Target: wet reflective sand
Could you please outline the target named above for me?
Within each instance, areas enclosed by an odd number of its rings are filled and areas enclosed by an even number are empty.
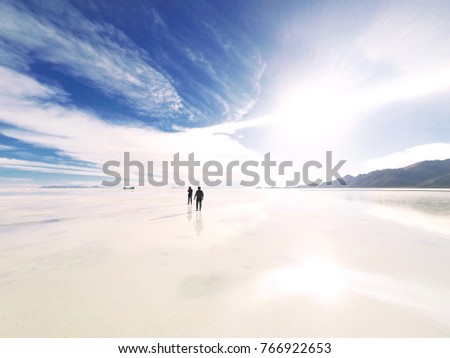
[[[0,191],[0,337],[261,337],[325,337],[438,337],[450,335],[450,191],[341,191],[226,189],[207,189],[202,213],[187,207],[184,189],[144,189],[132,191],[101,189],[45,189]]]

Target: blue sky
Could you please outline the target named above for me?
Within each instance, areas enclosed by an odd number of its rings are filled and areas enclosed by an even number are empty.
[[[278,160],[321,160],[326,150],[333,150],[337,159],[348,159],[347,172],[354,173],[388,167],[398,167],[426,159],[450,158],[450,101],[450,5],[445,1],[197,1],[0,1],[0,7],[0,177],[5,185],[36,185],[60,183],[99,183],[100,165],[107,160],[121,158],[125,149],[141,160],[170,160],[173,153],[193,151],[206,160],[257,159],[270,150]]]

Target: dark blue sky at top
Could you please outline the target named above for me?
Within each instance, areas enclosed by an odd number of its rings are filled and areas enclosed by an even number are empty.
[[[76,106],[94,111],[110,121],[137,120],[162,130],[171,131],[174,125],[184,127],[196,127],[243,119],[250,114],[264,113],[266,100],[277,95],[274,85],[283,73],[303,71],[299,61],[317,51],[308,39],[314,37],[312,22],[324,14],[332,14],[334,9],[343,5],[327,1],[285,0],[281,2],[275,1],[242,0],[212,1],[152,1],[148,0],[126,1],[88,1],[84,0],[62,1],[30,1],[12,2],[21,11],[26,12],[39,21],[47,21],[60,31],[89,42],[89,32],[84,33],[85,22],[77,24],[77,18],[81,17],[100,27],[113,28],[99,33],[99,37],[105,36],[119,47],[123,46],[133,51],[138,51],[144,62],[166,77],[170,81],[180,98],[181,107],[178,111],[143,110],[124,99],[127,93],[109,93],[98,86],[94,79],[81,75],[60,61],[53,61],[39,53],[39,47],[30,49],[29,44],[9,43],[14,51],[28,54],[27,67],[32,76],[42,82],[61,87],[67,94],[68,101]],[[340,16],[326,16],[326,23],[314,25],[317,33],[327,27],[344,29],[350,22],[352,28],[367,17],[367,3],[362,7],[364,16],[351,22]],[[297,25],[304,40],[294,41],[289,38],[293,23]],[[279,37],[283,34],[288,40],[283,42]],[[304,65],[304,72],[310,70]]]
[[[272,27],[293,9],[308,8],[308,2],[299,5],[299,1],[285,1],[281,8],[275,2],[255,1],[132,1],[132,7],[129,1],[72,1],[71,5],[92,22],[111,24],[143,51],[147,63],[168,77],[181,98],[183,109],[180,113],[167,116],[140,111],[121,100],[120,96],[112,96],[100,90],[88,80],[69,73],[59,64],[52,63],[35,58],[30,65],[33,74],[41,80],[52,84],[56,82],[67,92],[72,103],[81,107],[89,108],[111,119],[133,118],[170,132],[172,124],[189,127],[202,126],[232,120],[242,119],[241,114],[247,115],[249,111],[244,109],[253,100],[252,108],[256,107],[261,94],[259,89],[267,64],[263,61],[270,51],[270,37]],[[59,2],[33,2],[25,5],[35,13],[50,18],[64,14]]]
[[[141,50],[148,64],[169,78],[180,97],[183,109],[178,112],[163,115],[149,111],[144,113],[123,100],[120,95],[112,95],[100,90],[92,81],[69,72],[63,66],[32,56],[29,66],[34,76],[44,82],[61,86],[68,95],[68,99],[74,104],[94,111],[111,120],[134,119],[170,132],[173,125],[185,127],[195,127],[242,119],[252,113],[264,112],[266,99],[274,95],[271,84],[277,81],[277,75],[284,71],[273,58],[283,57],[285,63],[295,63],[314,49],[308,48],[307,43],[295,43],[295,49],[280,43],[280,31],[290,18],[297,17],[300,26],[323,11],[324,1],[308,1],[286,0],[281,3],[274,1],[217,1],[158,1],[140,0],[131,2],[125,1],[94,1],[76,0],[67,2],[68,6],[62,1],[33,1],[22,2],[23,7],[40,17],[51,20],[63,17],[74,8],[84,17],[94,23],[111,25],[124,34],[126,44],[131,43]],[[77,29],[69,26],[67,30],[77,35]],[[114,39],[120,47],[122,38]],[[327,3],[328,8],[334,5]]]

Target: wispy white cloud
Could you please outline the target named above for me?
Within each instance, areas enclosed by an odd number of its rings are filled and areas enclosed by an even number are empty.
[[[311,89],[317,92],[317,112],[322,107],[327,107],[332,111],[336,106],[349,108],[347,112],[358,115],[358,119],[365,119],[364,112],[375,110],[394,102],[411,100],[450,90],[450,44],[447,37],[450,32],[450,6],[448,2],[442,1],[434,2],[435,7],[419,1],[404,2],[400,1],[381,6],[367,17],[367,23],[363,25],[345,26],[343,31],[331,31],[315,28],[320,21],[316,18],[310,30],[315,30],[310,39],[302,39],[315,50],[299,60],[285,65],[288,69],[280,87],[281,98],[292,88],[298,93],[295,99],[299,106],[308,106]],[[335,24],[337,15],[349,11],[352,16],[354,11],[344,6],[331,14],[324,13],[322,21],[330,26]],[[296,36],[301,38],[302,34],[293,32],[288,35],[289,41],[294,42]],[[327,124],[332,120],[325,118],[318,118]],[[297,31],[306,32],[305,27]],[[297,73],[292,67],[298,68]]]
[[[15,149],[13,146],[5,145],[0,145],[0,151],[5,150],[10,150]]]
[[[256,103],[259,97],[261,80],[266,67],[259,48],[246,32],[239,31],[239,26],[231,22],[209,4],[203,4],[198,7],[209,8],[210,16],[199,18],[197,10],[190,8],[182,14],[191,22],[196,24],[186,28],[186,32],[172,27],[166,23],[155,9],[151,11],[155,31],[158,31],[158,39],[163,42],[161,53],[178,71],[183,72],[186,81],[190,83],[195,90],[195,98],[191,98],[190,94],[186,94],[186,105],[193,114],[192,119],[195,120],[213,115],[221,120],[236,121],[242,119],[249,113]],[[170,61],[170,57],[164,49],[168,45],[178,50],[179,61]],[[183,67],[193,68],[193,74],[180,67],[180,63]]]
[[[367,28],[359,37],[355,44],[365,61],[359,65],[360,70],[371,68],[378,74],[378,79],[372,78],[364,84],[366,88],[359,98],[365,105],[379,106],[393,102],[409,100],[430,95],[450,89],[450,45],[448,41],[448,35],[450,31],[450,4],[445,1],[438,1],[432,6],[420,1],[411,2],[396,2],[380,9]]]
[[[38,7],[5,0],[0,7],[0,64],[22,70],[37,61],[53,64],[55,68],[79,79],[114,99],[118,99],[140,114],[151,116],[157,125],[163,123],[165,128],[169,120],[177,119],[177,124],[183,123],[189,127],[189,121],[211,123],[240,120],[250,112],[259,97],[261,79],[266,65],[254,43],[223,20],[218,13],[213,19],[195,19],[197,30],[202,33],[206,41],[199,41],[195,34],[184,34],[168,25],[162,15],[153,7],[148,14],[152,24],[145,24],[146,28],[158,35],[156,40],[146,49],[139,47],[120,30],[108,23],[88,19],[74,7],[64,1],[56,4],[39,3]],[[186,71],[185,64],[192,66],[205,75],[197,76]],[[179,91],[174,84],[181,82],[184,86]],[[166,47],[178,49],[171,54]],[[228,70],[231,65],[234,71]],[[164,122],[159,123],[155,118]]]
[[[169,76],[149,65],[148,55],[132,43],[127,36],[111,25],[93,22],[84,17],[74,8],[66,3],[61,14],[53,8],[41,13],[34,12],[9,2],[1,2],[0,7],[0,46],[9,46],[0,51],[11,55],[0,57],[4,65],[17,68],[17,63],[22,68],[24,60],[31,64],[35,59],[54,64],[64,71],[87,82],[107,94],[120,99],[139,112],[156,116],[160,115],[170,117],[181,114],[185,111],[182,101]],[[23,60],[19,62],[16,61],[19,56]]]
[[[450,159],[450,143],[432,143],[413,147],[381,157],[371,159],[364,162],[362,166],[366,171],[370,171],[389,168],[401,168],[421,161],[430,160],[439,160]]]
[[[142,126],[107,123],[97,116],[74,107],[65,107],[54,101],[51,93],[58,99],[58,92],[49,86],[39,83],[32,78],[3,67],[2,72],[6,76],[0,76],[0,121],[12,126],[0,130],[2,134],[33,145],[53,149],[59,154],[80,161],[93,164],[85,167],[79,166],[2,158],[0,162],[0,167],[55,173],[86,175],[102,175],[101,166],[105,161],[112,160],[123,161],[123,151],[131,152],[132,159],[144,162],[153,161],[158,165],[161,161],[171,160],[174,153],[179,152],[186,158],[189,153],[194,152],[197,159],[225,161],[258,158],[256,154],[239,143],[229,135],[246,125],[241,123],[192,129],[181,129],[177,132],[162,132],[152,128]],[[15,88],[8,85],[12,79]],[[252,121],[249,125],[260,124]]]
[[[1,100],[4,102],[12,103],[16,100],[30,99],[53,100],[59,99],[62,96],[64,96],[64,92],[57,88],[47,86],[41,83],[29,76],[4,67],[0,67],[0,76],[3,87],[0,90],[3,97]]]
[[[448,107],[442,100],[436,105],[436,94],[442,94],[441,98],[450,93],[450,43],[447,38],[450,31],[450,4],[446,1],[433,1],[433,6],[420,1],[396,1],[357,6],[346,4],[324,7],[320,6],[306,15],[299,11],[292,14],[291,22],[287,20],[279,30],[280,45],[271,66],[278,65],[279,69],[273,76],[275,95],[268,99],[268,108],[272,110],[273,126],[266,131],[276,150],[286,155],[295,152],[301,142],[302,152],[310,151],[310,158],[321,153],[326,147],[348,153],[343,156],[355,157],[352,142],[364,142],[357,135],[367,135],[368,127],[383,132],[381,127],[386,126],[384,132],[392,135],[391,124],[398,120],[393,105],[410,109],[409,120],[407,126],[411,133],[425,121],[412,109],[428,107],[430,115],[426,120],[430,130],[443,119],[438,116]],[[368,145],[379,146],[370,148],[371,153],[381,147],[372,140],[368,140],[358,148],[358,157],[367,158]],[[425,139],[418,134],[415,145],[442,140]],[[388,141],[385,147],[392,147],[393,143]],[[442,126],[436,128],[442,136]]]
[[[0,188],[4,189],[7,188],[7,189],[14,188],[24,188],[35,187],[36,183],[30,178],[12,177],[0,177]]]
[[[78,166],[73,166],[62,164],[54,164],[42,162],[34,161],[21,160],[8,158],[4,158],[0,157],[0,168],[7,168],[21,170],[37,172],[53,173],[64,174],[79,175],[88,176],[100,176],[101,173],[98,168],[97,170]]]
[[[363,56],[374,63],[388,65],[387,69],[391,70],[394,75],[400,75],[409,74],[432,68],[438,68],[443,65],[447,65],[450,54],[450,45],[447,40],[449,31],[450,5],[447,1],[438,0],[433,2],[433,6],[426,2],[420,1],[407,1],[391,2],[379,7],[373,16],[365,31],[359,37],[356,45],[361,51]]]

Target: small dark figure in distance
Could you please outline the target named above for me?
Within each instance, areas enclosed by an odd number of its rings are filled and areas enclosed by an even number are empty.
[[[190,203],[192,206],[192,198],[193,190],[189,185],[188,191],[187,189],[188,195],[188,204],[187,202],[188,206]]]
[[[195,194],[194,199],[196,199],[196,211],[201,211],[203,198],[204,198],[204,194],[200,187],[198,187],[198,189]]]

